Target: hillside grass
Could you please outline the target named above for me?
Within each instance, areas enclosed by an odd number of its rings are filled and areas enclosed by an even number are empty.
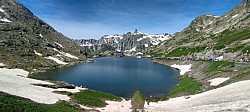
[[[250,29],[248,28],[249,29],[244,29],[231,31],[227,30],[221,33],[222,34],[217,37],[216,38],[216,42],[217,42],[214,47],[216,49],[220,49],[225,48],[225,45],[229,45],[233,43],[234,42],[243,40],[248,39],[250,38]]]
[[[234,67],[235,65],[235,63],[234,62],[224,61],[212,61],[214,62],[209,62],[208,65],[207,70],[205,72],[210,75],[211,75],[217,72],[223,71],[227,68]]]
[[[246,46],[242,49],[242,53],[246,54],[244,53],[249,54],[250,54],[250,46]]]
[[[108,104],[105,103],[106,100],[113,101],[119,101],[123,100],[121,98],[108,93],[100,92],[92,90],[85,90],[83,91],[82,91],[71,96],[74,101],[80,104],[91,107],[104,107]]]
[[[178,85],[169,92],[169,97],[175,97],[183,95],[190,95],[199,93],[202,89],[202,84],[194,79],[185,75],[186,76],[182,76],[180,79],[180,81]]]
[[[166,54],[166,57],[176,57],[185,56],[195,53],[204,51],[206,48],[207,47],[196,47],[192,48],[184,47],[179,47],[181,48],[177,48]]]
[[[47,105],[49,104],[42,104],[34,102],[28,99],[23,98],[16,96],[15,96],[0,92],[0,112],[80,112],[80,109],[72,105],[68,102],[64,101],[60,101],[55,104]],[[55,92],[58,93],[68,95],[72,97],[72,101],[86,106],[93,107],[104,107],[108,104],[105,103],[106,100],[113,101],[119,101],[123,100],[121,98],[108,93],[99,92],[91,90],[85,90],[78,93],[73,94],[69,94],[66,92]]]
[[[225,49],[226,54],[227,53],[231,52],[232,53],[242,50],[244,47],[244,45],[240,45],[236,46]]]
[[[40,104],[24,98],[16,97],[18,96],[9,95],[5,93],[1,93],[0,91],[0,112],[80,112],[80,109],[77,108],[71,105],[67,102],[63,101],[61,101],[55,104],[50,105],[44,104]]]

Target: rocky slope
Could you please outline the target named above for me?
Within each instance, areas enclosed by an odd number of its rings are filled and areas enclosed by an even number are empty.
[[[80,59],[84,57],[80,54],[80,46],[74,42],[57,31],[34,15],[31,11],[20,4],[15,0],[0,0],[0,58],[1,62],[10,67],[18,68],[22,68],[31,71],[34,69],[45,68],[56,66],[63,64],[66,64],[80,60]]]
[[[250,58],[248,54],[249,46],[249,42],[250,34],[249,30],[250,22],[250,9],[249,11],[250,5],[250,1],[244,0],[241,4],[229,12],[222,16],[206,15],[200,16],[193,20],[191,24],[181,32],[176,33],[174,37],[164,44],[157,48],[152,50],[149,54],[153,55],[157,57],[183,57],[195,59],[201,59],[203,60],[214,59],[221,56],[223,57],[223,59],[229,60],[246,61]]]

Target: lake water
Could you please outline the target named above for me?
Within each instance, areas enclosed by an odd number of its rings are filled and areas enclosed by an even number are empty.
[[[86,86],[91,89],[111,93],[118,96],[125,97],[130,97],[134,91],[139,90],[144,93],[145,96],[159,96],[166,95],[169,91],[171,89],[178,83],[177,77],[179,73],[178,71],[170,67],[154,63],[148,59],[140,59],[129,57],[117,58],[119,57],[105,57],[101,58],[97,58],[94,63],[80,64],[66,68],[51,71],[44,73],[40,73],[38,76],[39,79],[54,80],[58,80],[67,82],[78,86],[82,85]]]

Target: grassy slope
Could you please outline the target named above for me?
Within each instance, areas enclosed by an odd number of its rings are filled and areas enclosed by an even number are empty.
[[[202,89],[202,84],[194,79],[187,76],[182,76],[180,79],[180,81],[178,85],[171,91],[170,91],[169,95],[170,97],[174,97],[182,95],[187,95],[199,93]]]
[[[83,105],[93,107],[102,107],[106,106],[105,100],[115,101],[119,101],[123,100],[121,98],[108,93],[99,92],[91,90],[85,90],[87,91],[82,91],[71,96],[73,97],[71,98],[75,99],[73,100]]]
[[[72,106],[68,103],[64,101],[59,102],[55,104],[51,105],[42,104],[36,103],[30,100],[22,98],[15,96],[9,95],[4,93],[0,93],[0,112],[77,112],[81,111],[77,108]]]
[[[5,94],[7,93],[1,93],[0,91],[0,112],[79,112],[80,110],[78,107],[74,106],[73,106],[69,103],[65,101],[61,101],[55,104],[50,105],[44,104],[40,104],[24,98],[21,98],[16,96]],[[82,91],[78,93],[74,94],[65,92],[56,92],[58,93],[68,95],[72,97],[72,101],[86,106],[93,107],[105,107],[106,105],[105,100],[115,101],[119,101],[123,100],[119,97],[115,96],[111,94],[100,92],[89,90],[85,90],[87,91]]]
[[[149,54],[153,56],[154,57],[178,57],[185,56],[195,53],[204,51],[206,47],[192,47],[194,48],[190,47],[181,47],[177,48],[169,52],[165,52],[157,50],[155,51],[150,52]]]
[[[235,65],[235,63],[234,62],[224,61],[215,61],[213,62],[209,62],[208,65],[207,70],[205,72],[210,75],[211,75],[218,72],[226,70],[228,68],[234,67]]]

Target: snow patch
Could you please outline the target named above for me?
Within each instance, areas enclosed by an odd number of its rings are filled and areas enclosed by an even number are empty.
[[[45,57],[45,58],[53,61],[57,63],[58,64],[64,65],[69,64],[58,59],[51,56],[48,57]]]
[[[197,27],[196,30],[198,33],[200,31]]]
[[[0,21],[9,23],[13,21],[8,20],[10,19],[5,18],[1,18]]]
[[[215,58],[215,61],[221,61],[225,58],[222,56],[218,56],[220,57]]]
[[[180,70],[180,75],[184,75],[186,73],[191,71],[192,64],[186,65],[181,65],[173,64],[175,65],[171,65],[171,67],[176,68]]]
[[[87,42],[84,44],[79,45],[82,47],[90,47],[94,46],[94,45],[88,42]]]
[[[30,73],[22,69],[10,69],[4,68],[0,68],[0,76],[3,74],[11,74],[9,75],[14,74],[17,76],[27,77],[29,74]]]
[[[41,34],[39,34],[39,37],[43,38],[43,35]]]
[[[5,64],[1,63],[0,62],[0,67],[2,67],[7,66]]]
[[[71,54],[67,53],[64,53],[63,51],[63,55],[70,58],[75,59],[79,59],[79,58]]]
[[[210,86],[217,86],[230,79],[230,77],[226,77],[228,78],[217,78],[209,80],[208,82],[210,82]]]
[[[63,52],[60,51],[55,48],[53,48],[53,50],[61,54],[62,55],[63,55],[69,58],[75,59],[79,59],[79,58],[71,54]]]
[[[38,53],[35,49],[34,52],[34,53],[39,56],[44,56],[40,53]]]
[[[56,45],[62,48],[64,48],[63,45],[59,44],[61,43],[54,42]]]
[[[119,35],[110,35],[103,37],[106,39],[115,38],[119,39],[123,39],[123,37]]]
[[[237,14],[233,16],[232,15],[232,19],[233,19],[239,16],[239,14]]]
[[[0,12],[5,13],[5,9],[4,11],[0,6]]]
[[[131,107],[131,100],[128,101],[124,100],[120,102],[112,101],[106,101],[106,102],[108,105],[106,107],[102,108],[98,108],[96,109],[102,112],[129,112],[133,111],[131,109],[132,105]]]
[[[221,16],[217,16],[209,14],[205,16],[208,16],[218,18]]]
[[[211,21],[207,24],[209,25],[213,23],[213,21]]]
[[[136,52],[136,49],[138,48],[134,47],[133,48],[129,50],[125,50],[125,52]]]
[[[68,92],[73,93],[77,93],[83,90],[87,90],[87,88],[76,87],[75,89],[59,88],[54,90],[55,91]]]

